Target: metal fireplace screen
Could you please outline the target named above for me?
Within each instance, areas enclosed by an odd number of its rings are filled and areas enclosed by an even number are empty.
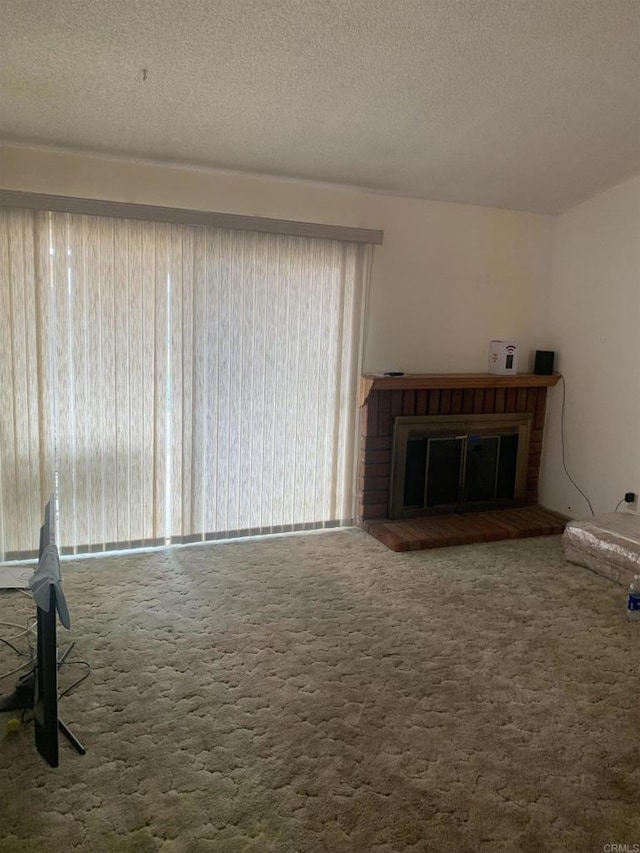
[[[399,417],[395,419],[390,498],[390,518],[397,518],[436,513],[506,507],[524,503],[524,496],[532,416],[523,414],[482,415]]]

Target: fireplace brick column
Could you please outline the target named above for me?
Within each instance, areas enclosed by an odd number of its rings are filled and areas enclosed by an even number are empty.
[[[363,376],[361,381],[360,446],[358,474],[357,511],[359,523],[388,518],[392,444],[395,418],[400,415],[432,415],[530,413],[532,417],[532,428],[528,462],[525,498],[527,504],[536,504],[546,406],[547,387],[557,384],[558,377],[533,375],[497,376],[489,374],[428,375],[416,374],[399,377],[381,377]]]

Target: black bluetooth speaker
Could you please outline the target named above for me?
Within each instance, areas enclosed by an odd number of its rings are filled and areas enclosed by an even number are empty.
[[[541,375],[551,375],[553,372],[555,351],[544,351],[536,350],[534,366],[534,374]]]

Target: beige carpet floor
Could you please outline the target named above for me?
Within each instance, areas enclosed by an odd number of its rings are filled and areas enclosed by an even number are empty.
[[[88,747],[84,758],[61,742],[61,767],[49,770],[32,747],[32,726],[5,735],[6,714],[0,718],[0,852],[197,853],[422,853],[426,851],[602,851],[605,844],[640,844],[640,626],[625,621],[625,591],[586,570],[564,563],[556,536],[396,555],[360,531],[349,530],[64,562],[64,579],[79,655],[93,664],[92,676],[61,704],[61,715]],[[7,592],[0,599],[0,619],[18,621],[29,616],[28,598]],[[1,652],[0,672],[15,664],[10,653]],[[72,668],[64,668],[62,682],[73,680]]]

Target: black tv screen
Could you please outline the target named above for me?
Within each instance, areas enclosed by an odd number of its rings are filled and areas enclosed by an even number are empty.
[[[37,661],[35,673],[34,698],[34,719],[36,748],[51,767],[58,767],[58,750],[57,659],[55,588],[51,586],[49,592],[49,607],[46,611],[38,605],[37,612]]]
[[[55,539],[55,524],[51,517],[53,496],[48,502],[45,508],[44,522],[40,530],[39,564],[31,585],[37,605],[37,658],[35,672],[34,697],[34,719],[36,747],[47,763],[54,768],[58,765],[57,650],[56,627],[56,587],[60,589],[61,579],[58,550]]]
[[[12,695],[0,700],[0,711],[7,711],[33,708],[36,746],[41,755],[51,767],[58,767],[58,731],[62,732],[79,753],[85,754],[84,748],[58,716],[58,687],[57,682],[58,668],[64,657],[58,659],[56,628],[57,616],[66,628],[70,628],[70,620],[65,598],[62,589],[59,555],[55,537],[55,520],[52,515],[55,504],[53,495],[45,507],[44,523],[40,530],[40,540],[38,566],[29,583],[37,608],[37,654],[33,672],[19,680],[17,688]]]

